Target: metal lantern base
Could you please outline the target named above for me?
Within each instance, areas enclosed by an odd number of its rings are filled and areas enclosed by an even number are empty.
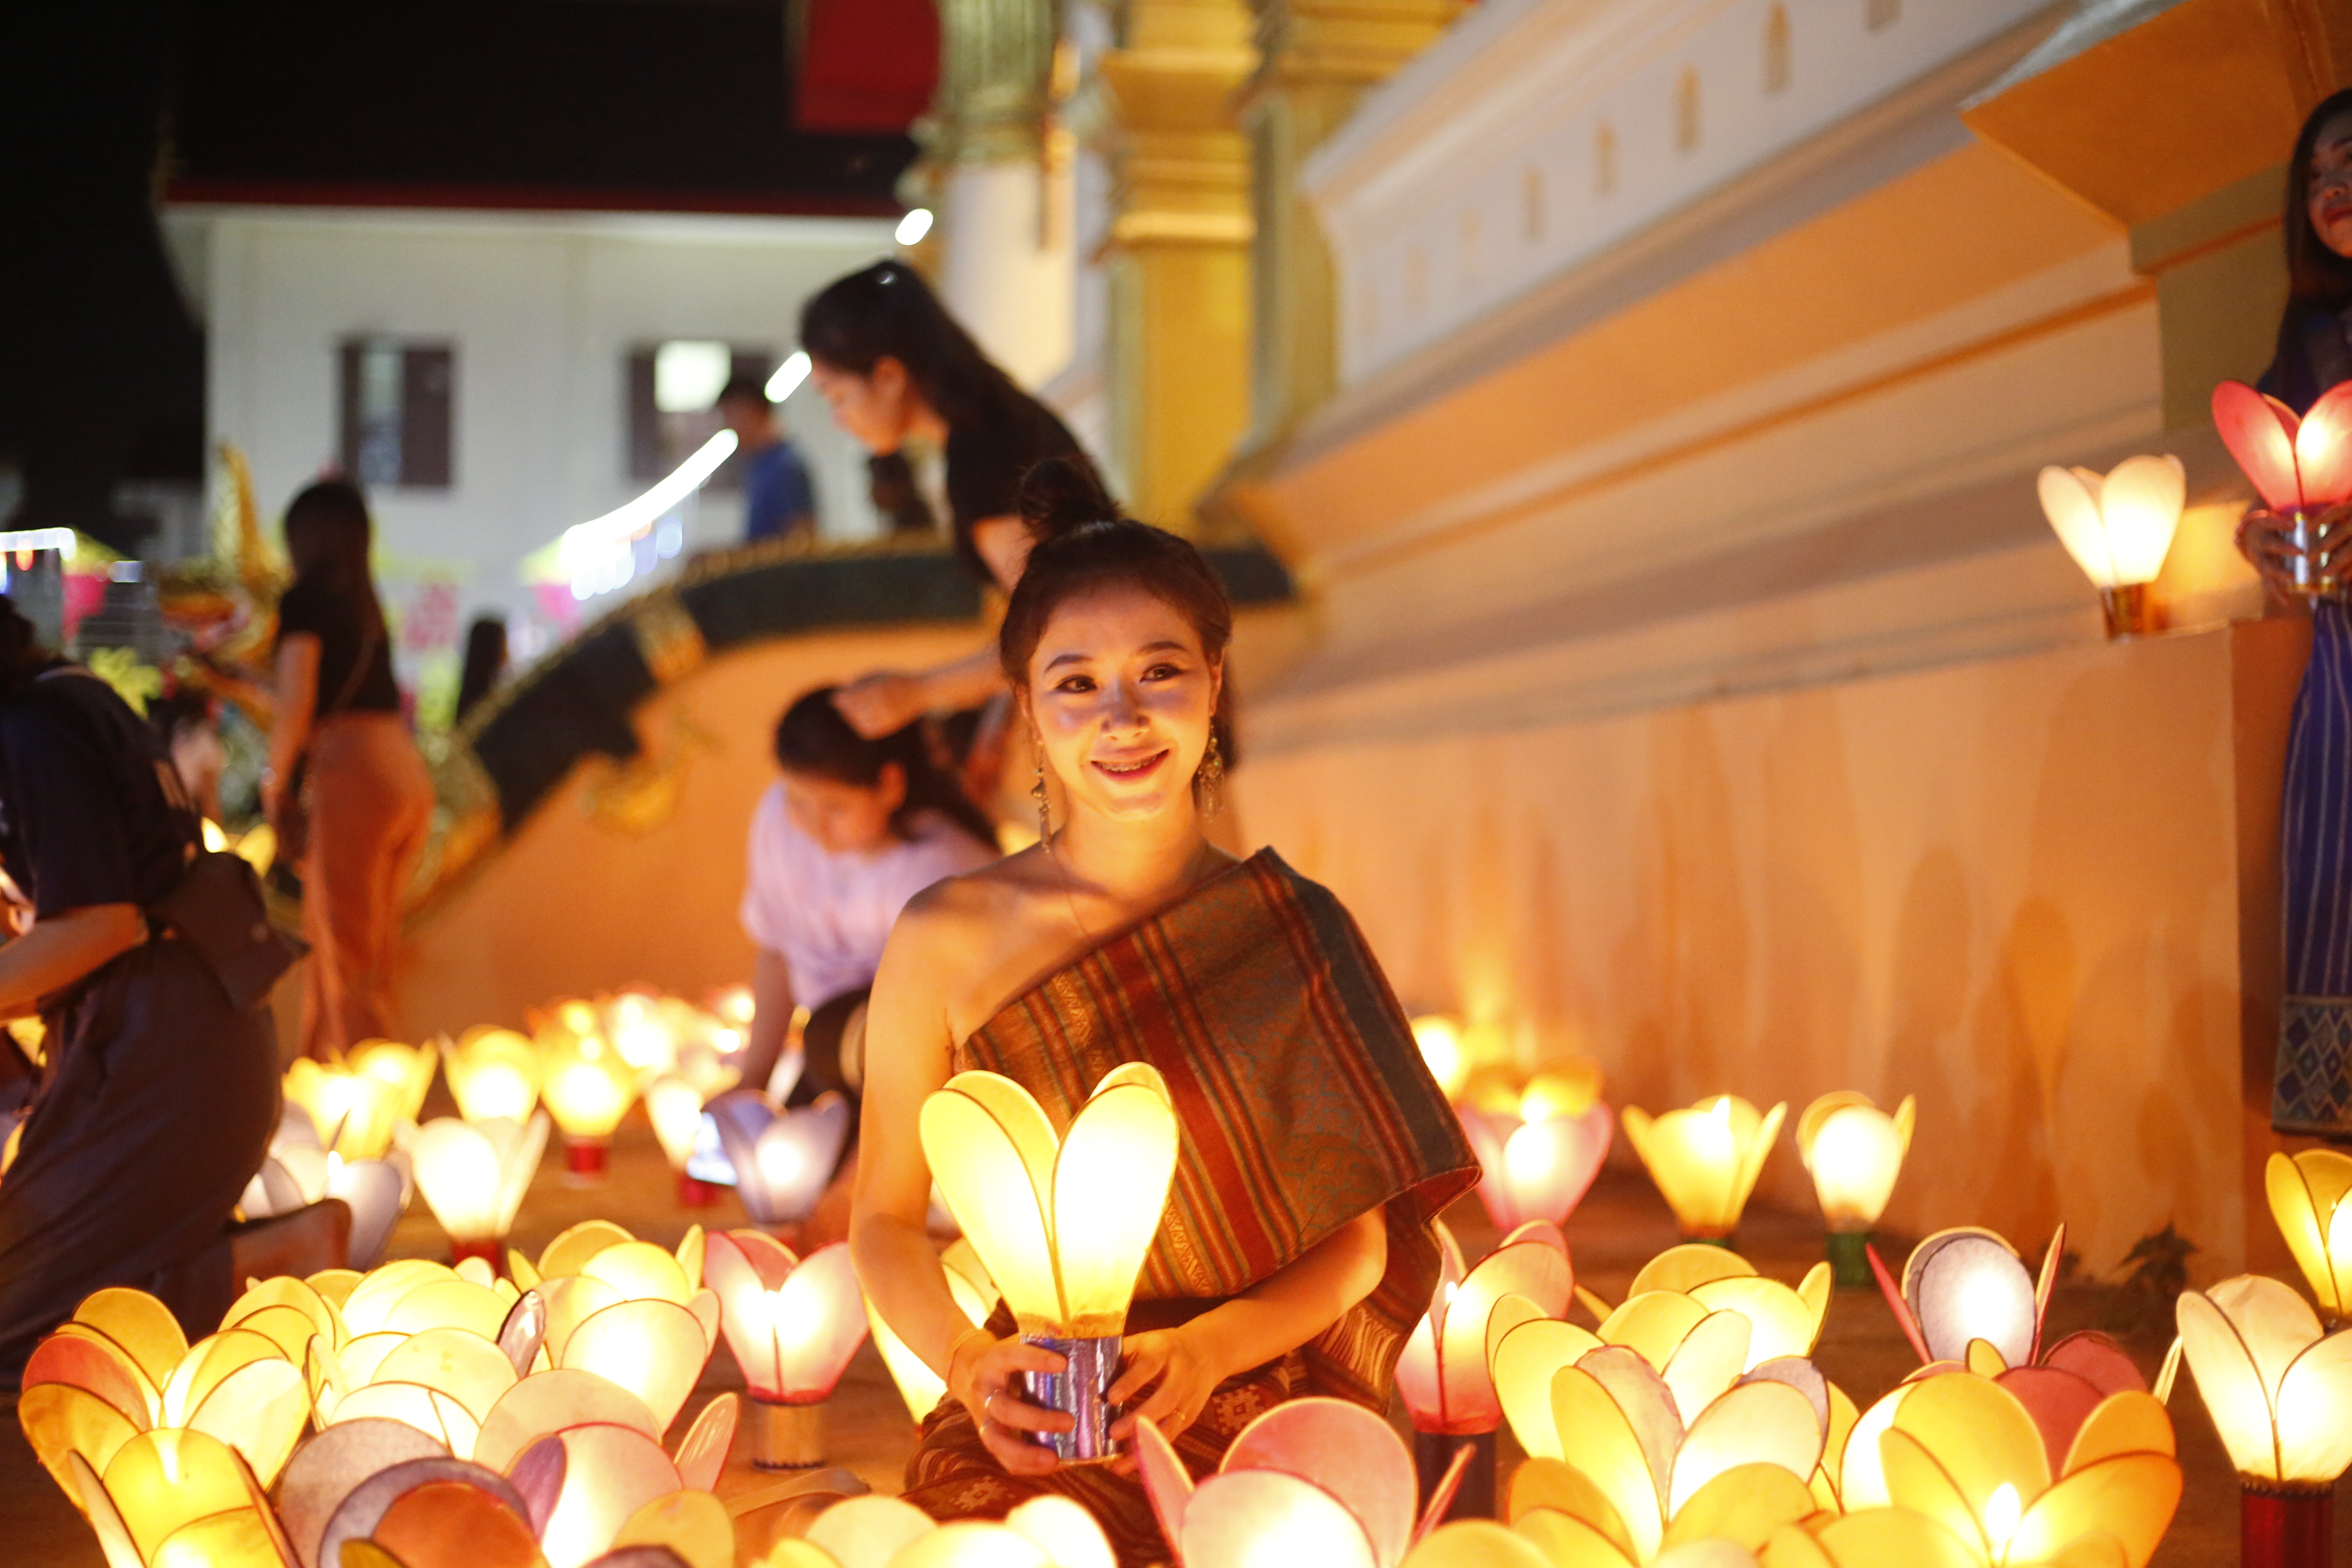
[[[2271,1491],[2247,1486],[2242,1492],[2242,1568],[2328,1568],[2334,1560],[2333,1488],[2296,1491]]]
[[[824,1463],[824,1401],[793,1404],[753,1398],[746,1400],[742,1412],[750,1428],[750,1458],[754,1467],[766,1471],[812,1468]]]
[[[1066,1366],[1061,1373],[1023,1373],[1025,1395],[1031,1403],[1071,1415],[1075,1425],[1069,1432],[1037,1434],[1036,1441],[1066,1463],[1089,1463],[1109,1460],[1120,1451],[1108,1434],[1115,1415],[1106,1396],[1115,1378],[1120,1355],[1120,1335],[1073,1339],[1025,1334],[1023,1341],[1064,1356]]]
[[[2290,541],[2294,552],[2289,562],[2294,592],[2307,597],[2325,597],[2333,595],[2342,584],[2336,556],[2340,539],[2299,509],[2289,513]]]
[[[1832,1268],[1833,1287],[1840,1289],[1871,1289],[1874,1284],[1874,1278],[1868,1263],[1867,1251],[1873,1234],[1866,1231],[1842,1232],[1832,1231],[1826,1234],[1825,1255]]]
[[[2144,637],[2155,629],[2147,584],[2138,584],[2102,589],[2100,595],[2108,639],[2115,640]]]
[[[564,1180],[567,1185],[583,1186],[601,1184],[607,1179],[608,1170],[609,1140],[603,1138],[574,1138],[567,1134],[564,1139],[565,1166]]]
[[[1416,1517],[1424,1514],[1459,1449],[1468,1446],[1474,1450],[1444,1519],[1448,1521],[1459,1519],[1493,1519],[1496,1517],[1496,1433],[1451,1434],[1414,1430],[1413,1448],[1418,1496]]]
[[[452,1240],[452,1266],[470,1258],[479,1258],[488,1262],[495,1273],[500,1269],[502,1244],[499,1238],[470,1240]]]

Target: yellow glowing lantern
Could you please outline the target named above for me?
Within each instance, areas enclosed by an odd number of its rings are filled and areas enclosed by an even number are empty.
[[[541,1099],[564,1137],[569,1177],[581,1182],[602,1181],[606,1170],[610,1138],[636,1096],[636,1072],[600,1036],[559,1026],[543,1031],[539,1040],[541,1072]]]
[[[1540,1073],[1520,1094],[1518,1115],[1464,1102],[1456,1113],[1480,1164],[1483,1176],[1476,1194],[1497,1228],[1508,1231],[1534,1222],[1564,1223],[1597,1177],[1611,1143],[1612,1119],[1607,1107],[1591,1099],[1578,1103],[1581,1088],[1572,1080]]]
[[[381,1160],[390,1149],[400,1117],[401,1090],[387,1081],[341,1067],[324,1065],[307,1058],[299,1058],[289,1068],[283,1079],[284,1099],[306,1111],[322,1146],[348,1160]]]
[[[2185,469],[2179,457],[2141,455],[2127,458],[2104,477],[2083,468],[2044,467],[2038,483],[2044,513],[2068,552],[2100,592],[2110,637],[2140,635],[2151,629],[2146,604],[2147,588],[2159,574],[2185,504]]]
[[[695,1155],[704,1125],[704,1092],[681,1074],[673,1072],[656,1077],[645,1089],[644,1097],[647,1113],[665,1154],[677,1174],[677,1197],[683,1207],[704,1207],[715,1201],[715,1186],[689,1173],[688,1164]]]
[[[704,1268],[721,1305],[721,1327],[751,1394],[753,1462],[762,1468],[796,1468],[823,1462],[822,1409],[866,1331],[856,1272],[845,1243],[834,1243],[802,1259],[761,1231],[744,1230],[710,1236]]]
[[[1777,1104],[1761,1115],[1748,1101],[1725,1094],[1654,1118],[1637,1107],[1627,1107],[1622,1113],[1624,1131],[1689,1238],[1728,1245],[1785,1115],[1785,1104]]]
[[[2171,1426],[2160,1403],[2146,1393],[2121,1392],[2101,1402],[2083,1423],[2062,1458],[2054,1464],[2032,1414],[2012,1393],[1992,1380],[1964,1372],[1932,1375],[1906,1387],[1876,1441],[1890,1504],[1936,1521],[1965,1545],[1972,1560],[1993,1568],[2078,1560],[2066,1555],[2102,1534],[2114,1542],[2126,1568],[2144,1568],[2170,1521],[2182,1486]],[[1866,1417],[1854,1440],[1873,1425]]]
[[[1050,1378],[1032,1376],[1031,1395],[1070,1411],[1077,1424],[1050,1444],[1064,1460],[1106,1458],[1111,1451],[1105,1403],[1136,1279],[1165,1207],[1177,1152],[1177,1121],[1160,1073],[1147,1064],[1129,1063],[1108,1072],[1060,1138],[1036,1101],[1017,1082],[989,1072],[961,1072],[926,1100],[919,1118],[923,1151],[948,1206],[1012,1309],[1024,1336],[1066,1356],[1067,1370]]]
[[[639,1076],[648,1078],[668,1072],[676,1067],[683,1025],[690,1026],[690,1012],[684,1004],[633,991],[614,997],[604,1009],[600,1033]]]
[[[267,877],[275,861],[278,847],[278,837],[274,826],[266,821],[257,824],[239,835],[230,835],[208,816],[201,821],[201,830],[205,850],[215,852],[226,850],[246,860],[259,877]]]
[[[529,1038],[511,1030],[480,1026],[465,1032],[455,1044],[443,1043],[445,1071],[463,1120],[478,1122],[500,1118],[519,1123],[529,1121],[540,1094],[540,1058]]]
[[[946,1382],[907,1345],[867,1299],[866,1305],[868,1326],[877,1348],[911,1415],[919,1424],[946,1394]],[[1000,1296],[968,1241],[959,1238],[945,1248],[940,1259],[952,1298],[973,1326],[984,1326]]]
[[[1828,1226],[1828,1253],[1840,1288],[1862,1288],[1872,1282],[1865,1250],[1869,1236],[1887,1205],[1908,1147],[1916,1116],[1916,1099],[1906,1096],[1890,1117],[1862,1094],[1839,1090],[1818,1099],[1801,1114],[1795,1130],[1799,1152],[1811,1176]]]
[[[2273,1152],[2266,1165],[2266,1189],[2273,1215],[2328,1321],[2340,1321],[2352,1315],[2352,1156],[2333,1149],[2313,1149],[2291,1156]]]
[[[804,1538],[779,1541],[757,1568],[1114,1568],[1117,1560],[1099,1525],[1083,1505],[1065,1497],[1046,1493],[1016,1505],[1001,1522],[966,1520],[940,1523],[899,1498],[878,1495],[856,1496],[832,1505],[810,1524]]]
[[[2326,1521],[2336,1482],[2352,1465],[2352,1330],[2324,1334],[2308,1303],[2279,1280],[2250,1276],[2226,1280],[2206,1292],[2186,1291],[2176,1301],[2180,1343],[2198,1386],[2242,1485],[2245,1539],[2272,1546],[2263,1562],[2325,1563],[2329,1561]]]
[[[1467,1058],[1460,1027],[1452,1018],[1435,1014],[1413,1018],[1411,1027],[1424,1063],[1449,1100],[1460,1094],[1471,1065]]]
[[[421,1129],[412,1150],[418,1188],[451,1240],[457,1258],[477,1257],[495,1261],[540,1163],[550,1131],[548,1117],[536,1113],[526,1125],[500,1118],[477,1122],[440,1117]]]
[[[407,1201],[406,1156],[395,1152],[382,1159],[350,1159],[320,1145],[307,1111],[289,1104],[262,1166],[241,1194],[238,1206],[248,1221],[279,1216],[332,1196],[351,1208],[352,1226],[347,1245],[347,1261],[362,1268],[377,1262]]]
[[[383,1039],[371,1039],[355,1046],[348,1055],[348,1066],[356,1073],[388,1084],[396,1092],[396,1121],[413,1123],[418,1120],[432,1084],[437,1059],[436,1049]]]

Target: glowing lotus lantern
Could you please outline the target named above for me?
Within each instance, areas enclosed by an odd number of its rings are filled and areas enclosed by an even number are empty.
[[[1979,1342],[2006,1367],[2032,1365],[2039,1356],[2042,1326],[2063,1253],[2064,1231],[2061,1226],[2049,1245],[2038,1281],[2011,1246],[1998,1234],[1979,1227],[1956,1227],[1935,1233],[1918,1243],[1907,1258],[1899,1292],[1873,1251],[1865,1251],[1896,1319],[1924,1363],[1933,1365],[1966,1365],[1973,1344]]]
[[[849,1132],[850,1107],[839,1094],[825,1094],[811,1104],[779,1113],[762,1094],[744,1088],[719,1095],[705,1107],[724,1158],[724,1171],[698,1161],[696,1168],[723,1182],[730,1178],[748,1215],[760,1225],[784,1225],[804,1218],[821,1197],[839,1161]]]
[[[400,1118],[402,1089],[381,1079],[303,1058],[296,1059],[284,1074],[284,1099],[305,1110],[323,1145],[347,1161],[383,1159],[391,1147]]]
[[[2176,1301],[2179,1328],[2186,1359],[2242,1482],[2242,1558],[2247,1564],[2318,1566],[2333,1562],[2332,1500],[2335,1484],[2352,1464],[2352,1330],[2325,1334],[2307,1302],[2280,1281],[2251,1276],[2226,1280],[2207,1292],[2186,1291]]]
[[[1066,1497],[1047,1493],[1014,1506],[1001,1522],[978,1521],[936,1521],[900,1498],[877,1495],[851,1497],[828,1508],[809,1525],[804,1538],[779,1542],[760,1568],[877,1568],[903,1563],[911,1568],[1115,1568],[1116,1558],[1098,1524],[1084,1506]]]
[[[1471,1065],[1465,1054],[1461,1030],[1452,1018],[1435,1014],[1413,1018],[1410,1026],[1425,1065],[1449,1100],[1460,1094]]]
[[[549,1118],[536,1113],[526,1125],[501,1118],[477,1122],[446,1118],[436,1119],[420,1130],[412,1150],[418,1188],[452,1242],[456,1258],[480,1258],[495,1263],[539,1164],[549,1133]]]
[[[1916,1100],[1906,1096],[1891,1117],[1857,1092],[1837,1091],[1816,1100],[1800,1115],[1796,1133],[1799,1154],[1813,1177],[1816,1193],[1828,1226],[1827,1253],[1839,1288],[1865,1288],[1873,1279],[1864,1252],[1871,1233],[1889,1200],[1909,1144],[1916,1116]]]
[[[1066,1357],[1065,1373],[1025,1374],[1032,1401],[1073,1415],[1074,1429],[1045,1441],[1064,1461],[1104,1459],[1113,1453],[1106,1394],[1115,1373],[1125,1320],[1136,1279],[1164,1209],[1177,1152],[1176,1118],[1160,1074],[1147,1064],[1129,1063],[1108,1073],[1061,1137],[1029,1093],[1009,1079],[985,1072],[959,1073],[926,1100],[919,1116],[923,1152],[949,1207],[1013,1312],[1024,1338]]]
[[[380,1159],[351,1159],[321,1146],[309,1116],[299,1105],[289,1105],[260,1171],[250,1180],[238,1204],[248,1221],[277,1217],[328,1198],[341,1199],[352,1212],[352,1227],[346,1249],[348,1263],[363,1269],[377,1262],[405,1205],[408,1188],[407,1156],[395,1151]]]
[[[1783,1103],[1760,1115],[1747,1100],[1726,1094],[1654,1118],[1637,1107],[1627,1107],[1622,1115],[1627,1135],[1689,1238],[1728,1246],[1786,1112]]]
[[[1395,1371],[1397,1384],[1415,1428],[1414,1458],[1424,1506],[1466,1438],[1472,1454],[1455,1504],[1462,1511],[1486,1518],[1494,1514],[1495,1437],[1504,1415],[1487,1363],[1487,1342],[1521,1321],[1561,1318],[1573,1293],[1573,1272],[1565,1239],[1555,1226],[1538,1221],[1512,1232],[1494,1252],[1468,1269],[1450,1231],[1437,1226],[1442,1252],[1441,1277],[1429,1310],[1412,1332]]]
[[[2290,564],[2296,591],[2318,596],[2333,592],[2339,579],[2332,537],[2322,533],[2315,515],[2352,497],[2352,383],[2340,384],[2321,396],[2299,419],[2290,408],[2240,382],[2225,381],[2215,388],[2211,407],[2217,427],[2231,454],[2272,510],[2289,521],[2295,555]]]
[[[1250,1564],[1313,1563],[1318,1568],[1398,1568],[1452,1503],[1450,1480],[1416,1519],[1411,1461],[1385,1420],[1359,1405],[1326,1396],[1286,1401],[1253,1421],[1236,1436],[1215,1474],[1196,1484],[1165,1436],[1149,1421],[1139,1423],[1135,1456],[1153,1512],[1182,1568],[1244,1568]]]
[[[1538,1072],[1518,1094],[1515,1111],[1464,1103],[1456,1111],[1482,1168],[1479,1199],[1498,1228],[1507,1231],[1533,1222],[1563,1223],[1591,1186],[1604,1161],[1612,1133],[1610,1110],[1599,1101],[1597,1073],[1577,1073],[1565,1065]]]
[[[946,1395],[946,1382],[905,1343],[867,1299],[866,1305],[868,1324],[877,1346],[913,1419],[919,1425]],[[955,1303],[975,1327],[984,1326],[1000,1297],[968,1241],[959,1238],[941,1253],[940,1263]]]
[[[2160,1403],[2146,1393],[2124,1392],[2101,1402],[2085,1418],[2062,1460],[2053,1464],[2035,1417],[2009,1388],[1969,1373],[1946,1373],[1907,1385],[1876,1441],[1888,1502],[1938,1522],[1963,1545],[1969,1562],[1991,1567],[2106,1560],[2143,1568],[2169,1524],[2181,1489],[2172,1430]],[[1849,1442],[1848,1470],[1854,1469],[1853,1447],[1874,1425],[1867,1416]],[[2113,1542],[2113,1550],[2095,1542],[2101,1535]]]
[[[749,1229],[710,1236],[705,1257],[705,1274],[720,1302],[722,1330],[744,1375],[751,1401],[753,1463],[762,1468],[800,1468],[824,1462],[823,1409],[867,1330],[856,1277],[845,1242],[822,1247],[803,1259],[762,1232]]]
[[[647,1113],[662,1148],[677,1174],[677,1197],[682,1206],[696,1208],[708,1206],[716,1200],[715,1185],[690,1173],[688,1164],[696,1153],[704,1121],[704,1094],[681,1075],[674,1073],[658,1076],[643,1091]]]
[[[632,991],[615,997],[604,1007],[600,1033],[640,1077],[651,1078],[675,1069],[681,1038],[694,1028],[693,1010],[682,1002]]]
[[[611,1136],[636,1097],[636,1073],[620,1055],[599,1036],[558,1025],[543,1031],[539,1039],[541,1100],[564,1138],[568,1179],[585,1184],[603,1181],[606,1173]]]
[[[540,1098],[540,1055],[527,1037],[509,1029],[479,1026],[467,1031],[455,1044],[443,1044],[446,1074],[463,1120],[479,1122],[499,1118],[520,1123],[528,1121]]]
[[[2137,636],[2150,630],[2146,590],[2159,574],[2185,503],[2185,470],[2179,458],[2168,456],[2128,458],[2104,477],[2083,468],[2044,467],[2039,477],[2039,495],[2045,515],[2071,556],[2100,592],[2109,637]]]
[[[2352,1156],[2332,1149],[2313,1149],[2291,1156],[2273,1152],[2266,1165],[2266,1189],[2273,1215],[2313,1291],[2326,1321],[2340,1322],[2352,1315]]]
[[[432,1084],[437,1059],[436,1049],[383,1039],[371,1039],[353,1047],[346,1058],[351,1070],[390,1085],[396,1093],[396,1121],[417,1122]]]

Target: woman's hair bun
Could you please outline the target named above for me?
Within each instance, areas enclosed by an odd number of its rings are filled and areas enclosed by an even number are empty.
[[[1024,476],[1016,496],[1020,514],[1039,543],[1092,523],[1117,521],[1122,516],[1120,508],[1108,492],[1094,463],[1083,454],[1075,453],[1047,458],[1032,466]]]

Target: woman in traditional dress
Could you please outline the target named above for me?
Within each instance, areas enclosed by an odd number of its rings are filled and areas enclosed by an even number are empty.
[[[2291,521],[2258,506],[2242,521],[2237,542],[2279,601],[2310,609],[2314,640],[2292,721],[2282,815],[2285,973],[2274,1076],[2273,1122],[2279,1131],[2352,1142],[2352,616],[2341,589],[2314,599],[2294,589]],[[2324,100],[2309,116],[2293,150],[2283,223],[2291,295],[2280,329],[2276,354],[2259,385],[2301,414],[2334,385],[2352,378],[2352,89]],[[2337,507],[2315,521],[2344,560],[2352,507]]]
[[[37,1093],[0,1184],[0,1390],[14,1390],[35,1344],[91,1293],[109,1285],[136,1287],[160,1297],[192,1337],[214,1331],[244,1278],[339,1266],[350,1219],[337,1200],[232,1235],[230,1218],[278,1124],[279,1095],[275,1033],[266,1006],[238,1007],[190,943],[147,912],[174,889],[200,843],[199,820],[160,738],[100,679],[39,647],[28,623],[0,595],[0,865],[16,939],[0,948],[0,1020],[39,1015],[45,1026]]]
[[[1013,595],[1000,639],[1001,662],[1045,773],[1059,779],[1068,807],[1033,848],[931,889],[908,905],[887,947],[869,1011],[865,1145],[852,1238],[862,1280],[882,1315],[949,1384],[908,1468],[908,1499],[939,1518],[1000,1515],[1026,1496],[1057,1490],[1090,1507],[1129,1564],[1168,1554],[1129,1466],[1059,1467],[1032,1436],[1069,1422],[1019,1397],[1015,1373],[1060,1370],[1061,1358],[1013,1337],[1007,1314],[976,1330],[953,1302],[924,1226],[931,1181],[917,1131],[921,1103],[955,1072],[983,1068],[1018,1081],[1063,1131],[1102,1076],[1124,1061],[1150,1062],[1167,1080],[1181,1127],[1177,1173],[1124,1334],[1114,1438],[1151,1417],[1196,1474],[1210,1472],[1243,1426],[1282,1400],[1319,1393],[1385,1408],[1396,1356],[1434,1288],[1438,1256],[1428,1221],[1475,1181],[1475,1163],[1378,966],[1343,907],[1267,850],[1240,861],[1212,846],[1202,829],[1219,784],[1231,609],[1219,582],[1191,544],[1101,509],[1102,520],[1037,545]]]

